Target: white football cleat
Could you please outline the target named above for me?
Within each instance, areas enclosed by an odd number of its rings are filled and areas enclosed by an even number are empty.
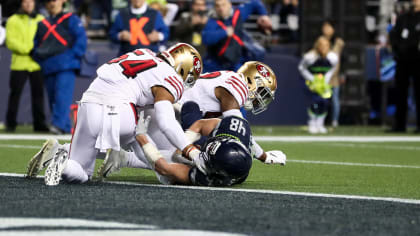
[[[45,176],[44,178],[45,184],[49,186],[53,186],[58,185],[61,178],[62,173],[67,163],[68,159],[68,151],[63,148],[59,148],[57,152],[52,160],[48,166],[48,167],[45,172]]]
[[[106,178],[111,174],[120,171],[121,168],[129,166],[128,165],[128,159],[125,154],[123,150],[117,151],[110,149],[109,149],[106,154],[105,158],[102,164],[98,170],[98,176],[101,178]]]
[[[53,158],[58,149],[60,145],[56,139],[48,139],[43,145],[39,152],[34,155],[31,159],[28,164],[26,176],[26,178],[35,178],[39,173],[41,171],[48,166],[48,165]]]

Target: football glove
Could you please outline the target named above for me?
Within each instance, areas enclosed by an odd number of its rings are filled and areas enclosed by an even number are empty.
[[[271,151],[267,151],[266,154],[266,158],[264,163],[269,164],[276,164],[285,165],[286,163],[286,155],[281,151],[277,150],[273,150]]]
[[[330,98],[332,95],[332,90],[331,86],[327,83],[326,84],[325,77],[321,74],[317,74],[316,76],[315,74],[313,81],[311,81],[307,80],[306,83],[309,89],[323,98],[326,99]]]
[[[148,128],[151,118],[151,116],[146,116],[148,117],[144,118],[144,111],[140,111],[138,114],[139,117],[138,122],[136,126],[136,136],[139,135],[145,135],[147,132]]]

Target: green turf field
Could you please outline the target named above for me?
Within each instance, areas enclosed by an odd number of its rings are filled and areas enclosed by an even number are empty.
[[[306,192],[340,194],[420,199],[420,146],[419,142],[335,142],[259,142],[265,150],[281,150],[287,154],[288,161],[286,166],[267,165],[255,160],[248,180],[235,188],[243,188]],[[44,142],[40,140],[0,140],[0,173],[25,173],[27,162]],[[128,181],[135,181],[143,183],[158,183],[153,172],[147,170],[125,169],[119,173],[109,178],[109,180]],[[254,132],[258,135],[277,134],[284,136],[284,132],[294,130],[294,135],[305,135],[304,131],[297,127],[281,128],[256,127]],[[341,128],[341,131],[334,133],[338,135],[358,135],[354,131],[362,128]],[[373,134],[380,135],[384,133],[380,128],[369,131],[368,136]],[[98,159],[97,166],[102,162]]]

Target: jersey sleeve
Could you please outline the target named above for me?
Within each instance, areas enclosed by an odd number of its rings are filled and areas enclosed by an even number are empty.
[[[219,85],[219,86],[224,88],[230,92],[228,93],[231,93],[238,103],[240,107],[242,107],[247,99],[248,97],[248,93],[249,93],[247,85],[242,75],[235,73],[228,73],[224,79],[223,79]]]
[[[165,77],[164,77],[163,81],[161,85],[162,86],[168,90],[173,96],[175,100],[174,102],[176,102],[181,99],[182,96],[184,92],[184,88],[183,84],[182,79],[178,78],[180,77],[175,75],[170,75]]]

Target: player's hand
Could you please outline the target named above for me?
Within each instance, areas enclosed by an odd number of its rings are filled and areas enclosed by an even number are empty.
[[[274,150],[266,152],[266,156],[267,155],[264,163],[269,164],[276,164],[285,165],[286,163],[286,159],[287,159],[285,154],[281,151],[277,150]]]
[[[190,152],[190,156],[192,160],[194,166],[195,165],[202,173],[207,174],[207,171],[204,159],[201,157],[202,153],[202,152],[197,149]]]
[[[151,116],[144,117],[144,111],[140,111],[138,114],[139,118],[138,122],[136,126],[136,136],[139,135],[145,135],[147,132],[148,128],[151,118]]]

